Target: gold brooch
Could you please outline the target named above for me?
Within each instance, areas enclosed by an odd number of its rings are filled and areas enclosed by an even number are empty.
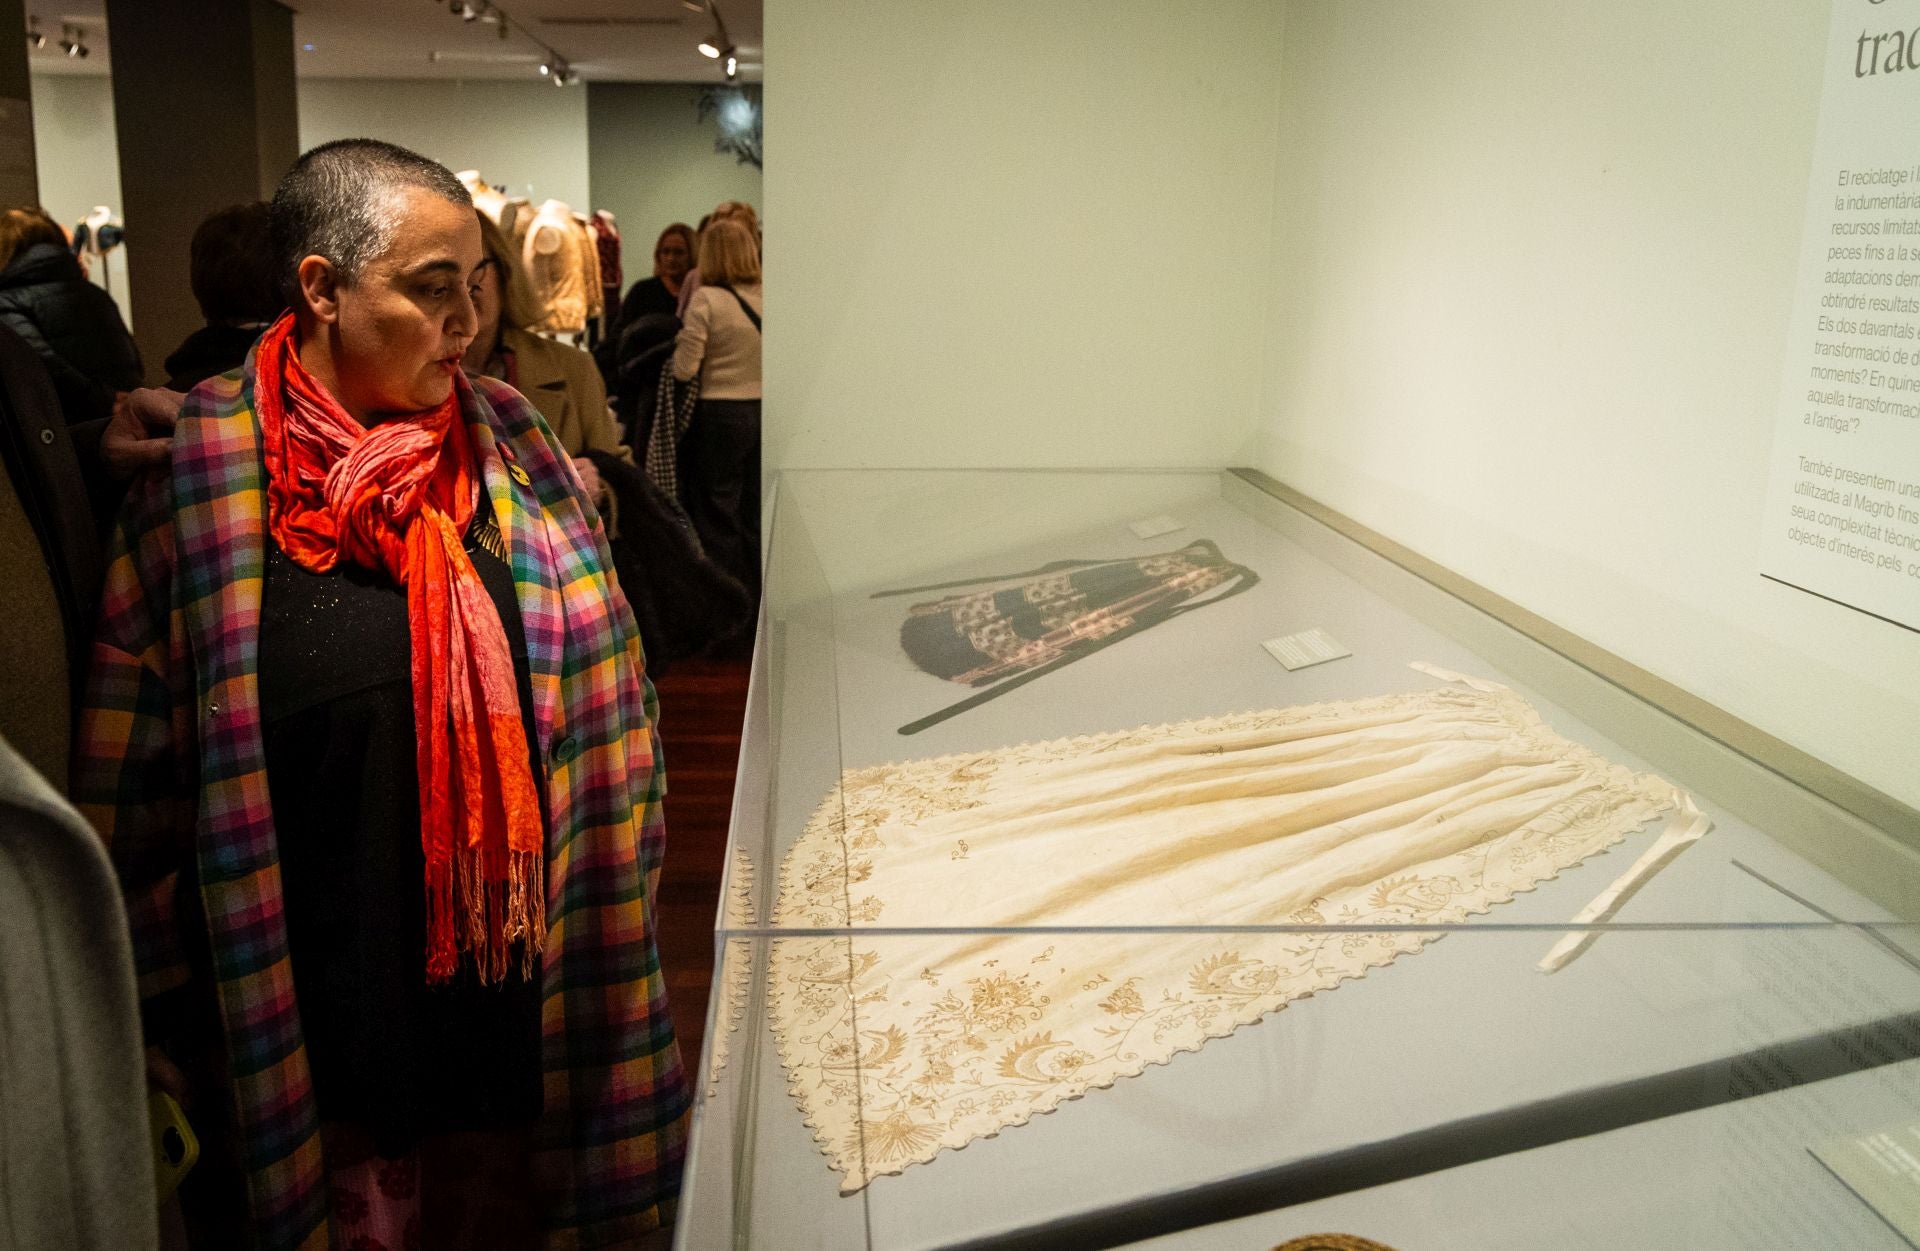
[[[508,473],[521,485],[528,487],[532,486],[530,477],[523,468],[516,464],[507,465]]]

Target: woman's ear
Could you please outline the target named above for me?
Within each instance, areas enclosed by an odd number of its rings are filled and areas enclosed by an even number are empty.
[[[339,314],[338,294],[340,286],[338,271],[330,260],[318,255],[308,255],[299,264],[297,274],[302,300],[317,321],[327,325],[337,321]]]

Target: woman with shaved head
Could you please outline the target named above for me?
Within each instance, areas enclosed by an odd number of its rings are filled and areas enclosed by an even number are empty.
[[[203,1128],[225,1123],[248,1204],[248,1244],[266,1248],[631,1246],[670,1219],[683,1147],[686,1090],[654,949],[652,898],[662,851],[662,770],[639,638],[614,576],[597,514],[559,443],[518,392],[460,369],[479,324],[472,297],[488,262],[468,193],[443,167],[390,144],[351,139],[307,152],[272,200],[272,234],[291,311],[265,333],[240,370],[200,385],[179,414],[170,472],[134,491],[117,533],[76,758],[74,792],[111,846],[129,900],[155,1073],[194,1067],[196,1022],[210,1018],[225,1072],[190,1108]]]

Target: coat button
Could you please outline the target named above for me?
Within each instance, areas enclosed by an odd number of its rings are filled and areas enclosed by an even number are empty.
[[[54,431],[51,427],[42,429],[39,436],[41,441],[44,445],[51,445],[55,442],[56,436]]]
[[[573,736],[564,736],[554,742],[550,754],[554,763],[563,765],[569,763],[579,755],[579,743]]]

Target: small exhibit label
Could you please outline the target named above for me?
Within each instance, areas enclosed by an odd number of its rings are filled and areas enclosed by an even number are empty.
[[[1167,515],[1161,515],[1131,523],[1129,529],[1140,539],[1145,540],[1186,528],[1186,523]]]
[[[1920,1122],[1912,1122],[1868,1134],[1831,1140],[1809,1148],[1814,1157],[1913,1246],[1920,1247]]]
[[[1320,628],[1264,641],[1261,646],[1290,671],[1349,656],[1351,652]]]

